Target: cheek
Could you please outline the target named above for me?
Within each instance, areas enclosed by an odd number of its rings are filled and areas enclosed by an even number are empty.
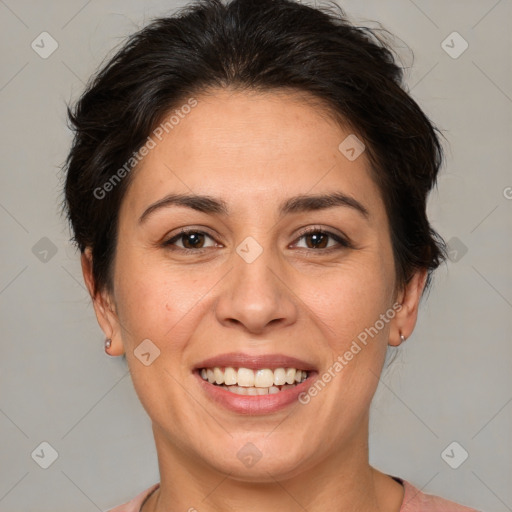
[[[169,410],[181,410],[185,398],[181,383],[185,383],[190,376],[188,367],[185,361],[189,343],[206,311],[207,301],[202,300],[212,285],[182,272],[172,271],[164,266],[141,264],[142,259],[133,258],[129,260],[134,262],[128,274],[128,266],[124,267],[126,274],[118,273],[118,316],[125,350],[135,390],[148,415],[163,425],[168,420]],[[158,356],[147,367],[139,361],[135,351],[144,340],[150,340],[159,350]],[[148,345],[152,357],[158,352],[152,352],[152,345]],[[184,417],[184,421],[193,419]],[[128,279],[127,275],[136,276]],[[185,406],[184,415],[188,414]]]
[[[160,263],[155,264],[136,256],[126,257],[119,262],[116,287],[117,292],[118,316],[123,332],[123,341],[133,348],[144,339],[150,339],[158,346],[174,352],[182,345],[181,341],[189,338],[197,320],[197,315],[201,313],[206,302],[205,297],[212,286],[212,275],[187,272]]]
[[[346,420],[332,429],[343,429],[356,424],[365,413],[375,392],[386,351],[390,320],[395,316],[391,306],[393,279],[390,279],[388,264],[370,256],[364,263],[362,259],[348,263],[323,280],[323,293],[312,295],[308,305],[320,319],[319,325],[327,325],[323,331],[330,356],[323,374],[327,383],[327,392],[322,395],[322,404],[327,416],[341,407],[345,408]],[[386,321],[382,321],[382,315],[386,316]]]
[[[391,305],[393,281],[389,266],[385,261],[370,252],[363,254],[355,254],[337,267],[315,277],[314,282],[307,280],[302,283],[304,301],[310,309],[326,328],[325,333],[332,346],[340,350],[366,328],[372,326],[376,321]]]

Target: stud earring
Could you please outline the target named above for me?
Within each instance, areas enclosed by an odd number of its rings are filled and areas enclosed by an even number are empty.
[[[402,334],[400,332],[400,337],[402,344],[406,339],[406,337]]]
[[[108,350],[111,346],[111,344],[112,340],[110,339],[106,339],[105,342],[105,349]]]

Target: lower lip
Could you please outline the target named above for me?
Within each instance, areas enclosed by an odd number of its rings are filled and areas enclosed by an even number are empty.
[[[310,371],[307,379],[291,388],[286,389],[275,394],[261,395],[238,395],[220,386],[214,385],[203,379],[197,369],[194,373],[202,388],[213,401],[232,411],[240,414],[251,415],[269,414],[280,410],[298,401],[298,397],[301,393],[306,391],[312,384],[317,372]]]

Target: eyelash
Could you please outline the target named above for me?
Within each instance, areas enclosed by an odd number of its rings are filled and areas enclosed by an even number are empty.
[[[316,252],[330,252],[334,250],[339,250],[345,248],[353,248],[353,245],[345,238],[341,236],[329,231],[322,228],[316,227],[310,227],[312,228],[307,228],[299,232],[297,240],[299,240],[305,236],[309,234],[319,234],[327,236],[331,238],[337,242],[340,246],[335,246],[323,249],[310,249],[308,248],[304,249],[307,253]]]
[[[319,234],[327,236],[336,241],[340,245],[337,247],[322,248],[318,249],[302,248],[306,253],[330,252],[333,250],[339,250],[345,248],[353,248],[353,246],[348,240],[341,236],[321,228],[314,228],[308,228],[300,232],[297,239],[298,240],[310,234]],[[189,234],[202,234],[208,236],[213,240],[213,237],[206,232],[196,229],[182,229],[179,233],[163,243],[162,247],[175,251],[180,251],[184,253],[202,253],[211,248],[188,249],[190,248],[171,248],[172,245],[181,238]]]

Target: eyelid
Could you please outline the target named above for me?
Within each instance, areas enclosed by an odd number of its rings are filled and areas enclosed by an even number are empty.
[[[331,250],[335,250],[340,248],[339,246],[350,248],[354,248],[354,246],[350,240],[346,235],[340,233],[334,232],[327,228],[320,226],[310,226],[300,230],[297,235],[294,244],[300,239],[306,235],[313,233],[320,233],[330,237],[334,239],[338,243],[338,247],[335,246],[324,249],[303,249],[310,252],[327,252]]]
[[[166,237],[162,244],[163,248],[167,248],[172,245],[183,236],[192,233],[197,233],[205,235],[212,239],[218,247],[219,243],[215,239],[215,237],[204,228],[192,227],[183,227],[185,228],[180,228],[179,232],[174,234],[170,237]],[[199,253],[210,248],[191,249],[178,247],[174,250],[185,252],[194,252]]]

